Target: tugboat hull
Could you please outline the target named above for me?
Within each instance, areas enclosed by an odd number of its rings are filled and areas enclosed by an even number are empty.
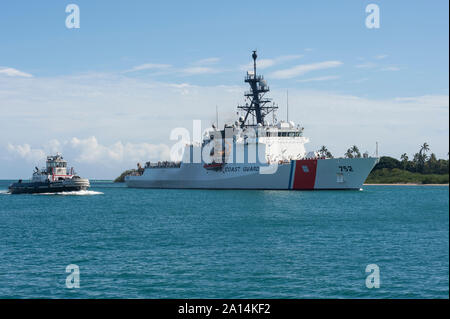
[[[13,184],[9,186],[9,192],[12,194],[23,194],[46,193],[53,193],[68,192],[86,190],[90,187],[89,179],[83,179],[73,179],[65,181],[48,182],[18,182]]]

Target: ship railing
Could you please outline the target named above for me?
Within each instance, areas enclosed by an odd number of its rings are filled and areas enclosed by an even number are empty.
[[[147,162],[145,166],[145,168],[151,168],[149,169],[156,168],[180,168],[181,164],[181,162],[165,161],[160,161],[156,163]]]
[[[267,164],[271,165],[272,164],[284,165],[289,164],[291,163],[291,159],[285,159],[279,160],[273,159],[271,160],[267,160]]]
[[[140,176],[143,174],[141,172],[135,171],[130,173],[126,176]]]
[[[246,77],[245,78],[246,81],[253,80],[255,79],[255,77],[253,73],[247,73]],[[261,75],[257,75],[256,78],[257,81],[260,81],[264,79],[265,78]]]
[[[270,90],[269,86],[258,86],[257,89],[257,93],[264,93],[270,91]],[[244,96],[253,96],[254,93],[253,90],[248,90],[244,92]]]

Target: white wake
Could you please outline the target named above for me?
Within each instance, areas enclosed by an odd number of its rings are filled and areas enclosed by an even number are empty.
[[[96,191],[88,190],[82,190],[78,191],[70,191],[66,192],[48,193],[37,193],[32,195],[53,195],[72,196],[87,196],[98,195],[102,195],[105,193]]]

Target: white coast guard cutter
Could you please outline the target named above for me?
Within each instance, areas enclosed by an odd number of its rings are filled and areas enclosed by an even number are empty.
[[[276,121],[274,115],[272,122],[268,122],[268,115],[275,112],[278,107],[265,95],[270,90],[263,76],[256,74],[256,65],[257,53],[253,51],[253,72],[248,72],[244,81],[250,85],[250,91],[244,93],[248,103],[237,107],[243,114],[235,123],[224,126],[224,130],[219,130],[214,127],[206,132],[201,143],[188,143],[184,149],[182,161],[148,163],[134,174],[124,177],[128,187],[145,188],[237,189],[298,190],[339,189],[360,189],[379,158],[365,156],[361,158],[321,158],[314,152],[307,153],[304,146],[310,140],[303,136],[303,129],[292,122]]]

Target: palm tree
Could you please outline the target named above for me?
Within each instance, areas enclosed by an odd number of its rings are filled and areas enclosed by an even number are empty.
[[[325,147],[327,146],[322,146],[320,150],[317,152],[319,153],[321,157],[329,158],[333,158],[333,157],[330,151]]]
[[[358,147],[355,145],[354,144],[351,148],[351,151],[354,155],[354,157],[359,158],[361,157],[361,154]]]
[[[402,159],[403,169],[406,169],[408,165],[409,158],[407,154],[405,153],[403,153],[400,157],[401,161]]]
[[[428,160],[430,163],[434,163],[438,161],[436,155],[433,153],[432,153],[429,158]]]
[[[407,162],[409,159],[408,155],[406,154],[408,153],[403,153],[400,157],[400,158],[403,162]]]
[[[422,144],[419,152],[420,154],[428,152],[430,150],[429,145],[429,144],[425,142],[424,144],[423,142],[423,146]]]
[[[423,173],[426,160],[427,160],[427,156],[425,153],[428,149],[429,151],[428,144],[426,143],[423,144],[420,151],[414,155],[414,160],[413,160],[418,172]]]
[[[324,144],[318,151],[318,153],[319,153],[321,157],[325,157],[326,153],[327,151],[328,153],[328,150]]]
[[[354,157],[353,154],[352,150],[350,149],[348,149],[346,153],[343,155],[347,158],[352,158]]]
[[[427,168],[429,173],[433,173],[437,171],[439,166],[437,157],[436,156],[433,152],[428,159],[427,163],[425,165]]]

